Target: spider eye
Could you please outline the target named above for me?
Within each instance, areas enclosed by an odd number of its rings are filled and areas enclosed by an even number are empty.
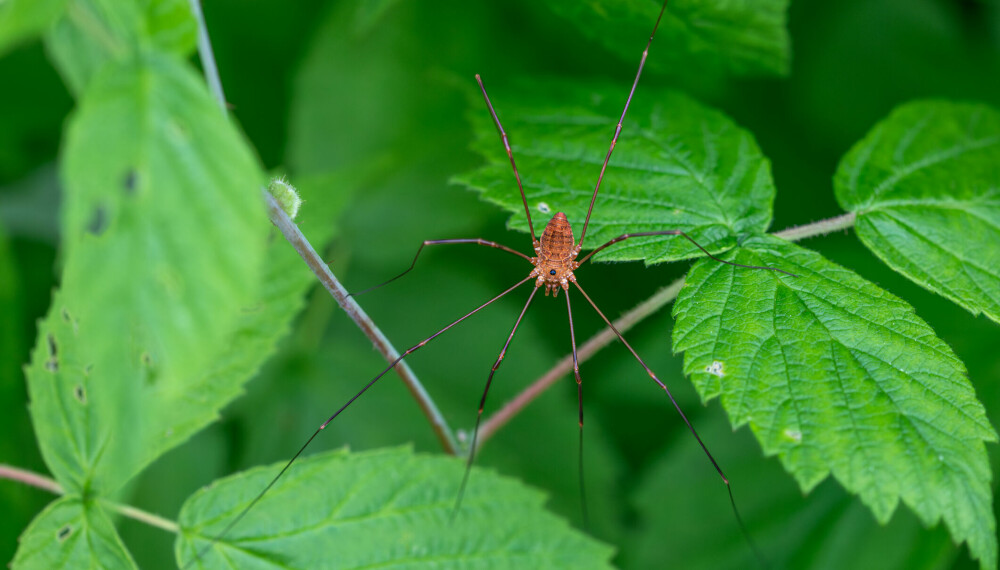
[[[553,269],[549,271],[550,275],[555,276],[557,274],[556,270]]]

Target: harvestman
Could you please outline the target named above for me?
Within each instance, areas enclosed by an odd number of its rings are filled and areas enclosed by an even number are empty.
[[[743,268],[769,270],[795,276],[778,268],[738,264],[717,258],[681,230],[666,230],[623,234],[595,248],[578,261],[577,256],[581,253],[588,225],[600,187],[612,153],[620,135],[623,122],[645,64],[649,49],[669,0],[665,0],[640,60],[639,67],[599,174],[579,239],[575,240],[570,223],[563,212],[556,213],[546,225],[540,240],[536,238],[526,197],[508,137],[500,122],[479,75],[475,76],[509,158],[522,200],[536,257],[531,257],[504,245],[479,238],[428,240],[421,244],[409,268],[381,285],[359,292],[363,293],[394,281],[412,270],[424,247],[431,245],[456,244],[475,244],[499,249],[523,258],[534,266],[528,276],[468,313],[406,350],[371,380],[323,423],[254,500],[213,540],[213,544],[228,534],[277,482],[322,430],[350,405],[407,356],[471,316],[533,279],[534,286],[488,376],[479,405],[476,423],[464,474],[454,508],[459,509],[476,451],[478,433],[487,395],[495,373],[502,362],[513,337],[536,293],[544,287],[546,296],[557,297],[560,290],[565,292],[572,350],[574,376],[578,387],[580,442],[580,488],[584,522],[587,518],[584,496],[582,461],[583,431],[582,379],[580,375],[569,291],[571,283],[625,346],[652,379],[662,388],[726,486],[737,522],[752,547],[750,539],[739,515],[728,479],[667,387],[645,363],[629,343],[577,282],[574,271],[597,253],[612,245],[636,237],[672,235],[684,237],[710,258],[718,262]],[[198,554],[196,561],[210,548],[211,544]]]

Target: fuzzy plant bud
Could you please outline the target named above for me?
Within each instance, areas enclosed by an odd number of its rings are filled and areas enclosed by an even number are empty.
[[[283,177],[272,178],[268,186],[268,190],[288,216],[294,220],[299,211],[302,201],[295,188]]]

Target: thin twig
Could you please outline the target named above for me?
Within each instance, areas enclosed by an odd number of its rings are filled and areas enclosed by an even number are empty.
[[[5,464],[0,464],[0,478],[16,481],[45,490],[54,494],[60,495],[64,494],[64,490],[55,480],[33,472]]]
[[[124,516],[156,527],[171,533],[176,534],[180,532],[180,528],[179,524],[173,521],[133,507],[105,500],[101,500],[102,504]]]
[[[190,0],[191,11],[197,23],[197,29],[198,49],[205,77],[210,89],[221,107],[223,113],[227,114],[226,100],[213,51],[201,7],[200,0]]]
[[[477,447],[481,447],[493,434],[554,383],[572,370],[572,354],[567,354],[554,366],[496,412],[485,420],[479,432]],[[658,291],[614,322],[614,326],[623,333],[674,300],[683,286],[685,278],[680,278]],[[774,235],[790,241],[796,241],[807,238],[849,228],[853,225],[855,218],[853,212],[843,215],[780,231]],[[604,328],[578,349],[578,361],[581,363],[615,340],[616,336],[610,328]]]
[[[0,464],[0,479],[6,479],[19,482],[59,495],[66,495],[64,489],[54,480],[41,474],[4,464]],[[110,509],[125,516],[157,527],[176,534],[180,531],[177,523],[154,514],[132,507],[108,501],[100,501]]]
[[[852,212],[840,216],[786,229],[776,233],[774,235],[790,241],[797,241],[811,237],[832,233],[836,231],[848,229],[854,225],[856,215]]]
[[[387,361],[392,362],[399,358],[399,354],[384,335],[337,279],[318,255],[305,237],[270,194],[264,191],[270,218],[340,306],[372,342]],[[459,449],[452,432],[443,416],[432,399],[404,360],[396,366],[395,370],[409,390],[428,419],[441,444],[448,453],[457,454]]]
[[[375,324],[347,292],[296,225],[278,204],[270,193],[263,190],[270,219],[299,254],[334,299],[371,341],[387,362],[392,362],[399,358],[399,353]],[[452,431],[431,397],[405,362],[399,362],[395,370],[429,421],[433,430],[445,451],[452,454],[459,454],[459,447]],[[225,100],[210,43],[204,19],[201,14],[199,0],[190,0],[199,28],[199,52],[205,76],[224,113],[226,113]]]

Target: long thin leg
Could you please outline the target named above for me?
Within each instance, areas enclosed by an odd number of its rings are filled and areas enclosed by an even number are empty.
[[[623,234],[613,239],[591,251],[578,262],[581,265],[598,252],[612,245],[634,237],[654,236],[663,235],[679,235],[684,237],[698,248],[708,257],[718,262],[742,268],[770,270],[780,272],[793,277],[799,277],[797,275],[781,269],[772,267],[748,265],[740,264],[723,260],[713,255],[683,231],[679,230],[661,230],[663,231],[642,232]]]
[[[678,413],[703,450],[724,483],[728,492],[732,509],[739,527],[744,537],[758,561],[764,567],[768,567],[769,565],[751,537],[738,510],[729,481],[697,432],[674,398],[668,387],[663,383],[645,363],[624,337],[578,284],[574,282],[577,288],[602,319],[631,353],[647,373],[665,392]]]
[[[460,486],[453,511],[452,518],[459,511],[476,453],[479,427],[483,412],[487,395],[495,373],[501,364],[514,335],[538,289],[537,285],[532,291],[513,326],[511,331],[498,357],[491,368],[479,405],[475,427],[464,474]]]
[[[187,566],[198,560],[213,546],[227,535],[271,489],[318,435],[323,430],[341,413],[407,356],[425,345],[429,342],[453,327],[506,295],[535,277],[529,275],[493,298],[409,348],[380,372],[342,406],[338,409],[324,422],[318,428],[261,492],[203,549],[197,555]]]
[[[578,389],[579,423],[578,473],[581,507],[584,529],[589,529],[589,519],[586,498],[584,475],[583,444],[583,435],[584,419],[582,389],[582,380],[579,371],[579,366],[569,291],[567,290],[565,295],[566,299],[573,360],[573,370]]]
[[[530,233],[533,245],[537,243],[535,235],[533,231],[533,226],[530,211],[519,173],[517,169],[507,134],[503,128],[486,91],[479,74],[476,74],[475,77],[481,89],[483,95],[505,148],[512,166],[522,199],[527,218]]]
[[[499,249],[522,257],[530,262],[530,257],[518,251],[498,243],[478,238],[462,238],[458,239],[424,240],[418,249],[409,267],[401,273],[380,284],[365,289],[354,293],[349,293],[349,296],[358,296],[382,287],[402,277],[415,268],[416,262],[424,248],[429,245],[466,244],[475,244]]]
[[[649,48],[652,42],[661,20],[667,4],[668,0],[664,0],[652,32],[645,48],[642,54],[637,73],[623,110],[616,127],[614,135],[602,166],[581,232],[578,247],[582,247],[591,215],[601,183],[611,156],[621,132],[624,119],[634,94],[646,60],[648,55]]]

